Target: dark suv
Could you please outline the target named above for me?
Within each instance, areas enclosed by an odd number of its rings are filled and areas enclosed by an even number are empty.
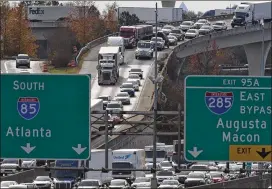
[[[16,68],[19,68],[21,66],[27,66],[25,67],[30,68],[30,59],[28,55],[26,54],[18,54],[17,58],[16,59]]]

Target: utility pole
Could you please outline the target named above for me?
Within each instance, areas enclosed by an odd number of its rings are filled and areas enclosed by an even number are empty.
[[[179,117],[178,130],[178,169],[180,169],[180,167],[181,161],[180,163],[181,157],[181,118],[182,114],[181,109],[181,104],[178,104]]]
[[[261,76],[264,76],[265,74],[265,65],[264,50],[264,21],[262,18],[260,25],[261,23],[262,31],[262,40],[261,55],[261,63],[260,61],[261,69]]]
[[[157,108],[158,98],[157,81],[157,19],[158,15],[157,8],[157,3],[156,1],[155,18],[155,40],[156,38],[155,47],[155,53],[154,70],[154,91],[154,116],[153,133],[153,169],[156,170],[156,149],[157,135],[156,137],[157,131],[157,125],[156,121],[157,117]],[[157,188],[157,184],[156,171],[153,171],[153,175],[151,183],[151,188]]]
[[[108,169],[108,122],[109,116],[108,111],[106,111],[104,119],[105,121],[105,168]]]

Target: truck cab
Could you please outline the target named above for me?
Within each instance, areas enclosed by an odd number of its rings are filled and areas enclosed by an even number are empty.
[[[112,165],[113,169],[144,169],[145,167],[145,154],[143,149],[121,149],[117,150],[113,150],[113,160]],[[125,179],[129,181],[134,181],[136,177],[142,177],[146,174],[142,171],[135,171],[125,170],[119,171],[121,170],[113,170],[112,173],[112,177],[115,179]]]
[[[167,155],[167,153],[165,149],[165,146],[163,145],[157,145],[156,150],[156,155],[157,159],[156,157],[157,162],[160,162],[166,159]],[[145,146],[145,147],[144,151],[145,149],[146,162],[153,162],[153,146]]]
[[[98,73],[98,83],[99,85],[106,84],[111,84],[115,85],[117,83],[119,76],[119,65],[123,63],[124,62],[124,58],[121,52],[121,47],[115,46],[111,47],[101,47],[98,56],[98,63],[97,67]]]

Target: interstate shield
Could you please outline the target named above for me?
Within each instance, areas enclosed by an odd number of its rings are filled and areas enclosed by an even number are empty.
[[[230,110],[233,104],[233,102],[234,96],[232,92],[206,92],[205,95],[205,102],[207,107],[211,112],[215,114],[220,115],[224,114]]]
[[[37,116],[39,112],[40,108],[40,103],[38,98],[36,97],[20,97],[17,102],[17,109],[20,116],[26,120],[30,120]]]

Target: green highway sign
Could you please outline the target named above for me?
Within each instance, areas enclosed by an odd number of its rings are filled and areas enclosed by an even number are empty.
[[[90,76],[84,75],[40,75],[32,74],[28,75],[16,74],[1,74],[1,158],[36,159],[59,159],[68,160],[73,159],[84,160],[89,159],[90,153],[90,100],[89,96],[90,80]]]
[[[226,76],[206,76],[189,76],[185,78],[184,95],[184,145],[185,159],[188,161],[237,161],[252,162],[271,161],[272,156],[271,121],[271,77]]]

